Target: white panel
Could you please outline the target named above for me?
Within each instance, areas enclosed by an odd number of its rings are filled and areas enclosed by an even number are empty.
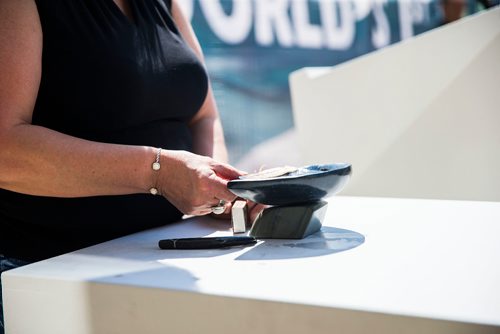
[[[331,68],[305,68],[292,74],[290,80],[294,113],[303,163],[332,162],[349,162],[353,164],[354,175],[343,194],[381,196],[481,200],[500,201],[500,83],[500,7],[488,12],[461,20],[379,51]]]

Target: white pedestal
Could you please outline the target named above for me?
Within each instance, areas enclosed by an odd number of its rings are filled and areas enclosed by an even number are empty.
[[[489,333],[500,333],[500,241],[500,203],[344,197],[336,197],[330,200],[322,232],[301,240],[275,240],[263,241],[252,247],[211,250],[159,250],[157,246],[158,239],[231,234],[229,222],[215,221],[209,218],[196,218],[169,226],[136,234],[7,272],[2,276],[7,334],[174,333],[241,333]]]

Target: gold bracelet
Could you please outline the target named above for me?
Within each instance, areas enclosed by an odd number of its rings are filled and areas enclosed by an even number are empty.
[[[161,152],[162,148],[158,148],[156,155],[156,159],[155,162],[153,162],[151,166],[154,172],[155,171],[159,171],[161,168],[160,160]],[[156,195],[159,193],[157,188],[153,187],[151,189],[150,187],[150,192],[152,195]]]

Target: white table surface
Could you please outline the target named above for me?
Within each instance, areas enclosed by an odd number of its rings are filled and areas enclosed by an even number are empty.
[[[344,197],[331,198],[322,232],[301,240],[265,240],[252,247],[209,250],[159,250],[156,243],[161,238],[231,235],[228,223],[206,218],[195,218],[168,226],[135,234],[7,272],[2,275],[7,333],[318,333],[500,333],[500,203],[432,200]]]

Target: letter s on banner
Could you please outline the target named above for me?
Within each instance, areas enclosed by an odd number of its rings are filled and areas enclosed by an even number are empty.
[[[387,0],[376,0],[373,4],[373,15],[375,20],[375,24],[372,28],[372,42],[375,48],[381,48],[390,44],[390,27],[388,19],[383,7]]]

